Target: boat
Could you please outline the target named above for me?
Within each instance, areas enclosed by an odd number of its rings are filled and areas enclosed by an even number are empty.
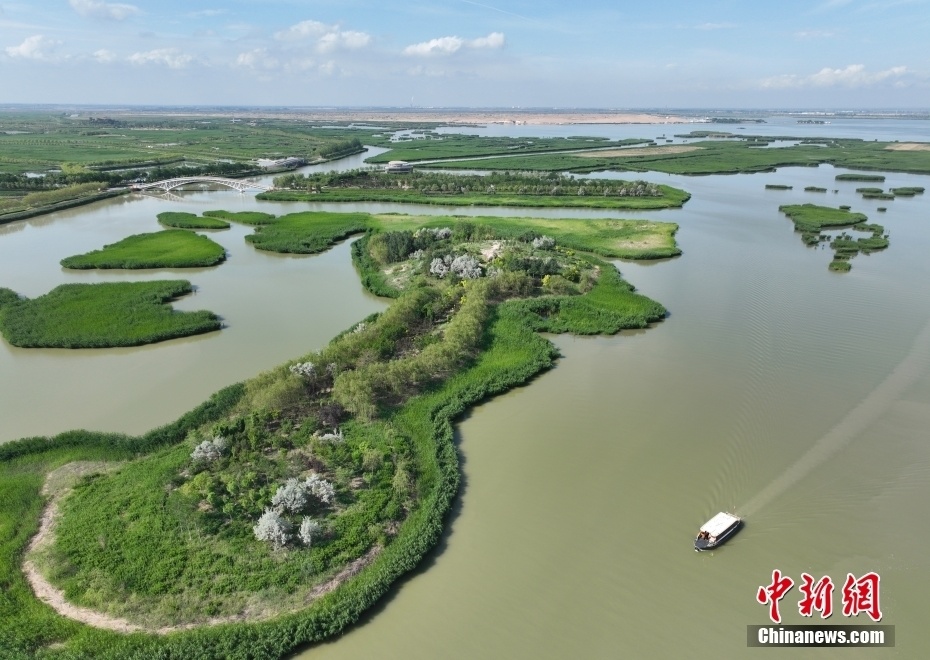
[[[719,512],[701,527],[697,536],[694,541],[694,547],[696,551],[710,550],[720,545],[730,538],[739,528],[742,522],[741,518],[732,514],[724,512]]]
[[[395,160],[390,162],[385,166],[384,171],[388,173],[409,173],[413,171],[413,165],[405,161]]]

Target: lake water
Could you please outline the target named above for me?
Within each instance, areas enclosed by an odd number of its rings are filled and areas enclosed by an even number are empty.
[[[854,193],[856,182],[836,183],[833,167],[782,169],[775,173],[688,178],[649,173],[644,178],[685,188],[694,195],[682,210],[619,213],[498,211],[512,215],[640,217],[678,222],[681,258],[651,264],[617,263],[628,280],[671,310],[669,318],[652,328],[605,338],[554,337],[564,357],[551,372],[474,410],[457,428],[464,474],[462,494],[439,550],[360,624],[337,640],[306,650],[299,658],[485,658],[746,657],[746,625],[768,623],[767,609],[754,599],[777,568],[797,583],[780,604],[785,623],[825,623],[797,614],[801,573],[833,578],[833,624],[870,623],[842,616],[841,588],[847,574],[879,573],[882,623],[896,625],[897,646],[881,655],[926,658],[930,651],[923,599],[930,586],[930,432],[930,259],[930,195],[873,203]],[[177,307],[212,309],[229,325],[219,333],[142,348],[107,351],[29,351],[0,347],[2,439],[55,432],[77,426],[134,432],[168,421],[216,389],[312,349],[384,303],[362,293],[345,244],[316,257],[279,257],[256,252],[241,239],[248,229],[210,234],[231,252],[228,264],[192,273],[65,273],[57,260],[156,227],[154,215],[162,210],[342,208],[346,206],[261,203],[237,193],[184,193],[181,202],[124,198],[0,228],[0,284],[33,297],[64,281],[188,277],[200,289]],[[849,274],[830,273],[831,250],[806,248],[777,206],[805,202],[850,206],[885,226],[892,244],[885,252],[855,258]],[[745,514],[746,526],[729,543],[713,553],[695,553],[690,544],[698,526],[721,509]],[[930,177],[890,174],[884,186],[930,185]],[[778,657],[828,657],[829,652],[784,648]],[[423,208],[361,203],[350,210],[403,211]],[[429,208],[429,213],[490,214],[491,209]],[[669,127],[637,127],[632,136],[653,137]],[[764,190],[765,183],[794,185],[791,191]],[[845,651],[849,657],[874,657],[873,650]],[[828,194],[805,193],[808,185],[826,187]],[[907,128],[928,135],[928,121]],[[597,134],[585,125],[570,134]]]

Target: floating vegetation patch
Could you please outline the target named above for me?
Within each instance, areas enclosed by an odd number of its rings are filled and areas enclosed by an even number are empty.
[[[811,192],[826,193],[827,189],[822,187],[812,186],[808,186],[803,189],[807,192]]]
[[[781,190],[791,190],[793,186],[781,184],[766,184],[765,187],[766,189]]]
[[[844,272],[851,270],[850,259],[861,253],[866,254],[885,249],[889,246],[888,235],[881,224],[866,224],[867,216],[861,213],[850,212],[848,205],[837,209],[809,204],[803,205],[783,205],[779,209],[794,221],[796,231],[800,233],[802,241],[805,245],[812,247],[827,243],[834,251],[834,258],[828,268],[833,271]],[[849,228],[854,231],[872,234],[867,237],[856,238],[845,231],[836,236],[831,236],[823,231],[832,228]]]
[[[841,181],[851,181],[874,182],[884,182],[886,177],[883,175],[877,175],[853,173],[844,173],[836,176],[834,180]]]
[[[891,188],[889,192],[895,196],[913,196],[924,193],[925,189],[924,187],[900,187],[896,188]]]

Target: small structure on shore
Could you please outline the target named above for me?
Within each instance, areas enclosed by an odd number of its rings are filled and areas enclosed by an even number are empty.
[[[279,159],[258,159],[257,163],[260,168],[268,170],[276,169],[294,169],[303,165],[306,163],[305,159],[293,156]]]
[[[390,173],[409,173],[413,171],[413,165],[405,161],[396,160],[394,161],[390,161],[385,167],[385,172]]]

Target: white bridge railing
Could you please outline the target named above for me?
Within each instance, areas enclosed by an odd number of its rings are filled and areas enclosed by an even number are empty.
[[[158,189],[168,191],[186,185],[194,183],[210,183],[219,184],[242,192],[249,189],[256,189],[265,191],[272,190],[274,186],[269,186],[246,180],[228,179],[228,178],[208,176],[193,176],[191,177],[178,177],[150,183],[140,184],[132,184],[131,189],[136,191],[140,191]]]

